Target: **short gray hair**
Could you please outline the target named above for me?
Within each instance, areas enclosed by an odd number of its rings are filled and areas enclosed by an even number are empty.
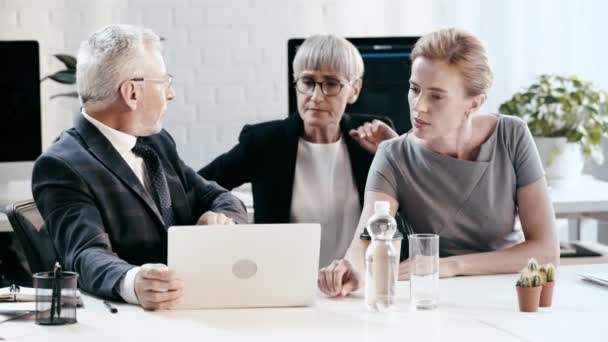
[[[141,67],[136,58],[142,54],[146,44],[155,44],[160,50],[160,38],[152,30],[128,25],[109,25],[95,32],[86,40],[81,43],[77,58],[77,69],[76,76],[78,92],[83,104],[89,102],[101,102],[112,101],[117,95],[120,84],[125,80],[136,77],[140,77]]]
[[[294,58],[293,65],[294,78],[298,77],[301,72],[307,70],[331,70],[347,78],[349,82],[363,77],[364,70],[364,66],[362,58],[356,47],[350,42],[344,38],[333,35],[313,35],[306,39],[298,49]]]

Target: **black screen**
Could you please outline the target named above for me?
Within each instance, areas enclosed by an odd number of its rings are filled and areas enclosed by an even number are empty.
[[[376,38],[346,38],[357,47],[363,58],[365,70],[362,90],[358,100],[354,104],[346,106],[346,113],[363,113],[387,116],[394,122],[399,135],[411,129],[407,96],[409,88],[409,79],[411,71],[410,53],[419,37],[380,37]],[[297,106],[295,90],[293,83],[293,67],[292,63],[297,49],[304,39],[289,39],[288,44],[288,68],[289,114],[297,113]]]
[[[2,134],[0,134],[0,162],[31,161],[37,159],[41,152],[40,85],[39,58],[38,42],[32,41],[0,41],[0,122]]]

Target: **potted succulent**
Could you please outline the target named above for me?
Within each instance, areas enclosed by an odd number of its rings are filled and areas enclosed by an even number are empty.
[[[539,270],[539,266],[535,259],[531,258],[528,264],[521,272],[516,284],[520,312],[534,312],[538,310],[542,288],[542,279]]]
[[[542,284],[542,289],[540,299],[540,307],[551,307],[552,303],[553,292],[555,284],[555,279],[556,269],[554,265],[549,263],[540,268],[539,272],[541,276]]]
[[[592,159],[599,164],[603,163],[604,157],[601,146],[602,138],[608,135],[608,93],[595,88],[592,83],[581,80],[574,76],[568,77],[544,74],[540,76],[537,81],[524,90],[516,93],[507,101],[501,104],[499,109],[501,113],[520,117],[527,123],[534,138],[545,168],[547,180],[551,182],[575,179],[581,174],[585,159]]]

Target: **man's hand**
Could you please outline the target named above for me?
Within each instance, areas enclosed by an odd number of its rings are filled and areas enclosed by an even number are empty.
[[[321,291],[330,297],[345,296],[349,294],[349,293],[358,289],[360,284],[360,277],[349,262],[345,258],[340,260],[334,260],[329,266],[322,268],[319,272],[318,284]]]
[[[233,219],[226,216],[222,213],[218,213],[211,211],[206,211],[198,220],[196,225],[231,225],[235,224]]]
[[[365,149],[375,155],[379,144],[383,141],[391,139],[399,135],[389,126],[381,120],[374,119],[372,122],[368,122],[356,129],[352,129],[349,133],[351,137],[361,145]]]
[[[169,269],[165,264],[144,264],[136,274],[134,284],[136,294],[140,303],[144,309],[151,310],[160,310],[173,308],[183,295],[183,290],[184,284],[182,280],[177,277],[174,271]]]

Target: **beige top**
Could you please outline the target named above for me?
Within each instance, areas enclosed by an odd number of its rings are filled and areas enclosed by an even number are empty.
[[[324,144],[312,143],[300,138],[299,140],[290,213],[290,222],[297,223],[320,223],[322,228],[320,249],[319,268],[327,266],[334,260],[343,258],[353,238],[361,211],[358,194],[352,172],[351,163],[346,144],[343,138],[334,143]]]

